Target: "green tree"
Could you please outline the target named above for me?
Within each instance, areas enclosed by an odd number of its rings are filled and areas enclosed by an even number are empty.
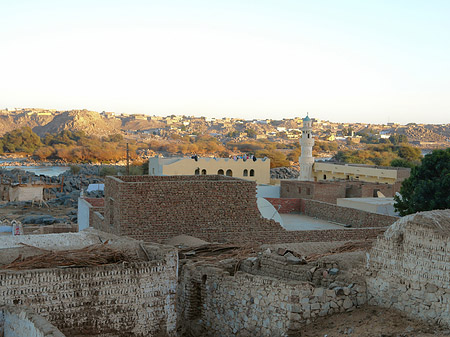
[[[256,138],[256,131],[253,129],[246,129],[245,132],[246,132],[248,137],[251,138]]]
[[[290,167],[290,162],[282,152],[275,150],[259,150],[255,152],[255,156],[258,158],[262,158],[266,157],[270,158],[270,166],[271,168],[282,167]]]
[[[406,135],[394,134],[389,137],[390,142],[395,145],[397,145],[403,143],[408,143],[408,139]]]
[[[30,127],[22,127],[24,128],[17,129],[7,133],[2,137],[3,149],[4,151],[12,153],[17,152],[22,152],[33,153],[35,149],[41,146],[42,144],[40,137],[32,131]]]
[[[392,160],[390,164],[391,167],[397,167],[412,168],[416,166],[414,163],[402,158],[398,158],[393,160]]]
[[[422,155],[420,149],[409,145],[403,144],[405,145],[400,145],[397,150],[399,157],[404,159],[410,161],[410,162],[419,161]]]
[[[400,192],[401,196],[396,195],[394,198],[395,202],[394,206],[401,216],[421,211],[427,211],[437,209],[446,209],[450,208],[450,147],[445,150],[436,150],[424,157],[420,166],[414,167],[411,172],[411,176],[407,179],[403,181]]]

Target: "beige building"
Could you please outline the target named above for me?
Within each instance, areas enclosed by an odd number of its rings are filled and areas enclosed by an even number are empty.
[[[314,181],[326,181],[341,180],[360,181],[378,183],[394,184],[402,181],[409,177],[410,173],[410,169],[406,168],[386,167],[366,165],[319,162],[315,162],[313,169]]]
[[[258,158],[255,162],[251,159],[243,160],[243,159],[221,158],[199,158],[197,159],[177,157],[171,158],[165,158],[153,157],[149,159],[149,175],[158,176],[181,175],[217,175],[215,174],[230,176],[254,181],[259,184],[270,184],[270,159],[267,158],[263,159]]]

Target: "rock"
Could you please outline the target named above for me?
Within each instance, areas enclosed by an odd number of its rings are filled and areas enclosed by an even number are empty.
[[[346,298],[343,303],[343,308],[347,310],[348,309],[352,307],[353,306],[353,302],[348,298]]]
[[[284,255],[288,264],[306,264],[306,261],[295,256],[291,253],[289,252]]]
[[[328,270],[328,274],[330,275],[334,275],[338,274],[339,270],[338,268],[332,268]]]
[[[439,289],[436,285],[428,283],[427,283],[425,287],[426,292],[431,293],[435,293]]]

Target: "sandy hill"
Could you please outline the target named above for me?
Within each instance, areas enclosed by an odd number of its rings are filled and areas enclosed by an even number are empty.
[[[71,111],[65,111],[59,114],[55,115],[53,119],[48,123],[44,125],[40,125],[33,128],[33,131],[42,136],[46,133],[58,133],[64,130],[77,131],[83,131],[89,135],[103,136],[120,132],[121,122],[118,120],[109,120],[103,117],[97,112],[85,110],[73,110]]]

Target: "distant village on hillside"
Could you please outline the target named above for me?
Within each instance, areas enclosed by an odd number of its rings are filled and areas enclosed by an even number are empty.
[[[302,123],[302,117],[281,120],[263,119],[246,120],[237,118],[213,118],[173,115],[164,117],[160,116],[150,116],[143,114],[131,114],[108,112],[104,111],[100,113],[86,110],[78,110],[64,111],[30,108],[28,109],[0,110],[0,136],[5,133],[24,126],[32,128],[38,135],[42,136],[46,133],[56,133],[64,130],[83,131],[87,134],[94,134],[100,136],[121,133],[130,137],[163,139],[170,136],[183,136],[195,137],[200,134],[213,136],[221,141],[243,141],[251,139],[266,139],[282,143],[298,139],[301,131]],[[319,140],[344,142],[351,145],[359,143],[363,137],[378,139],[388,138],[392,135],[405,135],[411,144],[423,148],[440,148],[449,146],[450,138],[450,124],[422,124],[410,123],[406,125],[402,125],[395,123],[379,124],[353,123],[340,123],[312,118],[315,138]]]

